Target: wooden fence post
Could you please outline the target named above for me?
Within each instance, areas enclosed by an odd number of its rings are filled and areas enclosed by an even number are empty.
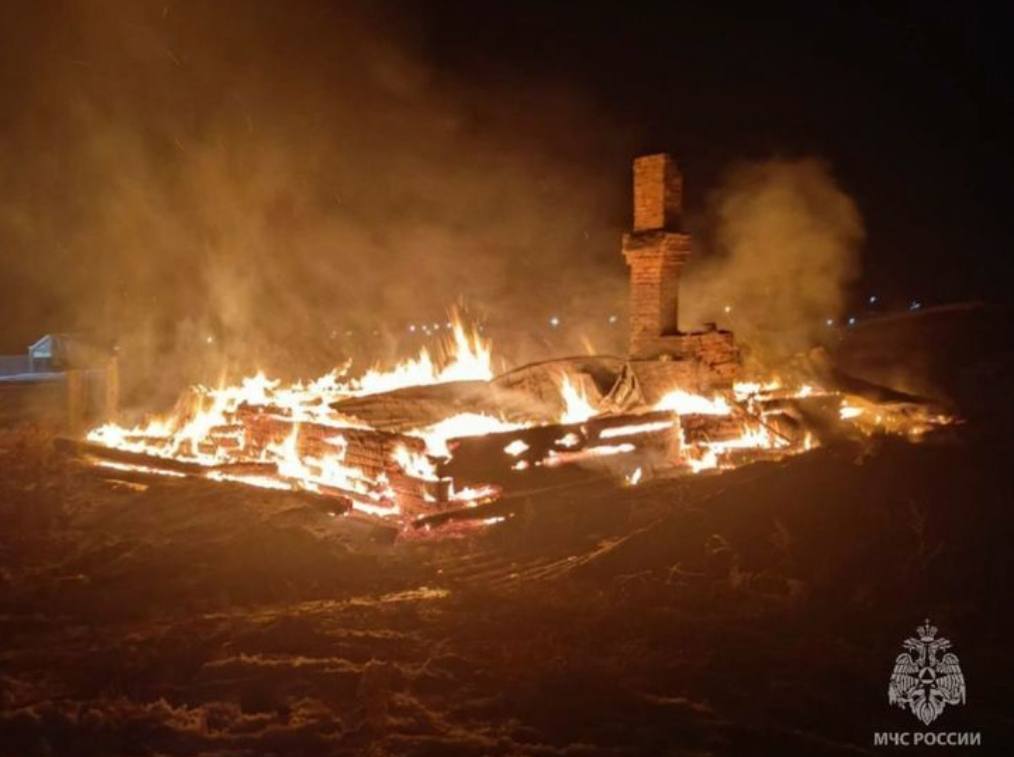
[[[106,366],[104,385],[104,422],[114,422],[118,413],[120,387],[118,363],[118,357],[115,354],[108,359]]]
[[[77,435],[83,430],[85,409],[84,378],[83,372],[79,369],[68,369],[65,374],[66,392],[67,426],[72,435]]]

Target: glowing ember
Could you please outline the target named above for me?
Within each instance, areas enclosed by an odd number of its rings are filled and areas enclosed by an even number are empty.
[[[112,461],[99,460],[94,462],[98,466],[124,472],[138,472],[173,477],[183,478],[187,475],[180,472],[148,466],[123,463]]]
[[[379,517],[394,517],[400,515],[402,509],[397,505],[378,505],[365,502],[353,501],[353,509],[368,515]]]
[[[520,439],[516,439],[506,446],[504,448],[504,452],[513,457],[516,457],[529,449],[529,445]]]
[[[731,408],[723,397],[710,398],[676,389],[666,394],[655,406],[656,410],[667,410],[681,414],[718,415],[727,415],[731,413]]]
[[[292,491],[293,486],[285,481],[270,476],[251,474],[231,474],[219,471],[210,471],[205,475],[212,480],[222,482],[233,482],[255,487],[275,490]]]
[[[604,439],[628,436],[633,436],[660,431],[673,427],[674,421],[658,421],[606,428],[600,433],[599,438]]]
[[[447,446],[447,439],[487,435],[492,433],[509,431],[524,428],[524,424],[511,423],[488,415],[472,413],[463,413],[443,420],[429,427],[412,432],[425,440],[428,453],[435,456],[448,457],[452,454]]]
[[[403,445],[398,445],[395,449],[393,455],[394,459],[404,471],[421,479],[430,480],[438,480],[437,470],[432,461],[425,455],[410,450]]]
[[[490,486],[482,487],[468,487],[452,492],[451,499],[459,503],[463,503],[469,506],[476,506],[485,502],[495,499],[499,492],[496,487]]]
[[[790,443],[785,439],[773,434],[762,424],[749,424],[740,436],[729,440],[704,442],[694,447],[690,447],[685,456],[686,462],[694,473],[704,470],[726,467],[723,458],[732,450],[776,450],[789,447]]]
[[[588,447],[582,450],[576,451],[559,452],[551,450],[542,464],[548,467],[552,467],[585,459],[610,456],[633,452],[636,448],[635,444],[627,443],[616,445],[600,445]]]
[[[864,410],[861,408],[843,404],[839,411],[839,415],[842,420],[847,420],[856,418],[863,414]]]
[[[778,390],[781,386],[781,382],[776,379],[765,382],[736,382],[733,386],[733,391],[737,399],[741,401],[756,395],[769,393]]]

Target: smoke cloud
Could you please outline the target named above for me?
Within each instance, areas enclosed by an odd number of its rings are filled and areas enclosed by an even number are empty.
[[[696,265],[689,266],[682,293],[683,323],[717,322],[730,327],[757,359],[770,360],[782,358],[826,341],[834,332],[826,323],[831,318],[836,326],[844,312],[848,286],[859,274],[859,247],[864,237],[863,222],[854,201],[835,183],[827,163],[811,158],[792,160],[772,160],[739,165],[731,170],[710,203],[706,253]]]
[[[410,5],[304,3],[285,6],[271,0],[201,3],[107,0],[43,2],[0,6],[0,87],[0,265],[0,352],[16,351],[47,331],[78,330],[119,341],[127,389],[133,377],[147,395],[158,382],[168,398],[189,382],[263,369],[284,377],[317,375],[352,356],[371,361],[419,349],[407,326],[445,321],[447,307],[462,302],[489,324],[498,352],[515,362],[566,352],[623,350],[627,284],[618,239],[629,222],[629,161],[638,151],[636,134],[612,121],[570,86],[492,79],[442,69]],[[763,354],[795,351],[826,337],[825,319],[840,317],[864,232],[858,212],[821,162],[806,160],[743,165],[732,172],[711,202],[702,255],[687,270],[682,300],[682,324],[719,321]],[[549,343],[549,317],[564,316]]]
[[[12,40],[0,57],[0,81],[9,93],[0,116],[0,253],[4,269],[0,305],[8,350],[51,330],[85,330],[119,340],[123,360],[176,386],[220,368],[306,374],[330,368],[352,351],[395,352],[410,323],[444,321],[447,307],[463,300],[492,320],[509,318],[519,334],[557,309],[581,302],[622,303],[625,275],[615,247],[620,231],[608,208],[623,207],[627,187],[612,182],[602,156],[630,154],[620,131],[570,90],[558,87],[479,86],[430,65],[425,36],[411,27],[411,8],[393,13],[383,4],[243,2],[188,3],[84,0],[64,3],[8,4],[0,13],[0,26]]]

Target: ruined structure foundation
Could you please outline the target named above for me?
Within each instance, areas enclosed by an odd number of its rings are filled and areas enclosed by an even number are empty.
[[[692,375],[696,385],[724,385],[730,383],[738,371],[739,357],[732,333],[712,326],[703,331],[680,332],[678,319],[680,274],[691,253],[691,237],[683,231],[682,214],[683,180],[674,159],[669,154],[656,154],[635,158],[633,169],[633,230],[623,236],[622,251],[630,270],[629,352],[631,359],[678,361],[685,364],[669,366],[666,371]]]

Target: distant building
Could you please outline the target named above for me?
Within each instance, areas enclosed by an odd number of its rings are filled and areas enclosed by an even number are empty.
[[[29,371],[34,373],[63,371],[72,368],[91,368],[103,365],[110,355],[110,351],[79,335],[67,333],[53,333],[44,336],[28,347],[28,355]]]
[[[60,361],[60,355],[63,345],[64,335],[58,334],[47,334],[28,347],[28,372],[34,373],[43,372],[53,372]]]
[[[114,417],[119,401],[118,364],[112,350],[78,335],[63,333],[54,333],[45,335],[29,346],[24,354],[0,356],[0,427],[31,421],[61,426],[72,433],[79,433],[86,424]]]

